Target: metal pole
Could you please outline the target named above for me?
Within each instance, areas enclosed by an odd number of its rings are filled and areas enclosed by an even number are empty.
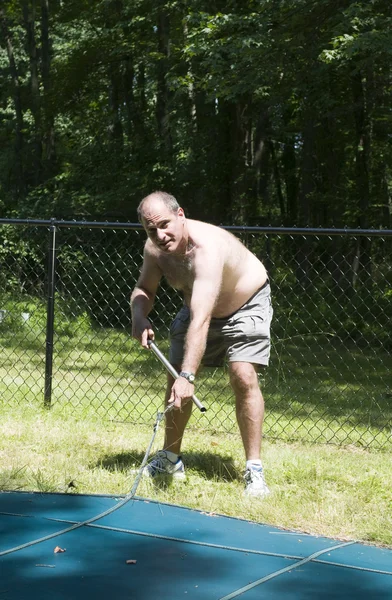
[[[148,344],[150,348],[165,367],[168,371],[174,378],[178,378],[179,375],[172,365],[160,351],[157,347],[153,341],[149,340]],[[206,412],[206,408],[203,405],[195,395],[193,394],[192,399],[195,404],[201,412]]]
[[[51,405],[52,385],[53,361],[54,316],[55,284],[56,252],[56,227],[53,223],[55,219],[52,219],[52,224],[50,228],[50,236],[48,252],[48,284],[47,307],[46,347],[45,366],[45,379],[44,402],[44,406],[49,409]]]

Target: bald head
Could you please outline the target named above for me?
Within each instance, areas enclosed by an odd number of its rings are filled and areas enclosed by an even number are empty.
[[[152,205],[155,203],[162,203],[168,210],[175,215],[180,207],[175,197],[165,192],[161,191],[155,191],[142,199],[137,209],[138,218],[140,222],[142,222],[144,211],[148,209]]]

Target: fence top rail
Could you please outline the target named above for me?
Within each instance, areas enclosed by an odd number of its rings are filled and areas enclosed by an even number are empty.
[[[327,228],[293,227],[253,226],[231,226],[221,225],[219,226],[231,232],[252,233],[279,234],[304,235],[323,235],[378,236],[392,236],[392,229]],[[139,223],[125,222],[120,222],[76,220],[46,219],[34,219],[0,218],[0,225],[10,225],[44,227],[85,228],[142,230],[143,226]]]

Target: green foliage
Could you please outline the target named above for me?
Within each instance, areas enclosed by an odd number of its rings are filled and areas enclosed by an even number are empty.
[[[202,1],[152,3],[148,0],[111,2],[86,0],[51,4],[48,31],[51,52],[47,55],[41,28],[44,19],[40,8],[31,21],[35,44],[33,49],[20,3],[4,1],[0,50],[0,213],[34,217],[110,216],[135,221],[135,209],[140,198],[151,189],[166,188],[180,196],[193,216],[225,223],[357,226],[366,210],[368,225],[390,227],[391,150],[389,140],[392,124],[389,114],[391,26],[389,6],[385,1],[347,3],[338,10],[335,2],[311,3],[306,1],[206,3]],[[358,154],[366,136],[366,170],[357,168]],[[353,79],[360,75],[363,97],[353,98]],[[5,32],[13,49],[13,67],[5,41]]]
[[[0,289],[5,292],[22,294],[27,293],[42,293],[45,275],[44,266],[44,258],[46,254],[46,250],[43,246],[45,243],[45,236],[40,235],[40,231],[28,228],[29,235],[26,235],[26,229],[21,227],[16,228],[12,226],[5,225],[0,227]]]

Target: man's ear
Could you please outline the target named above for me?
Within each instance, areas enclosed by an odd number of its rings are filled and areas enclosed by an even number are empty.
[[[181,217],[185,217],[185,215],[184,211],[182,207],[179,207],[177,213],[177,215]]]

